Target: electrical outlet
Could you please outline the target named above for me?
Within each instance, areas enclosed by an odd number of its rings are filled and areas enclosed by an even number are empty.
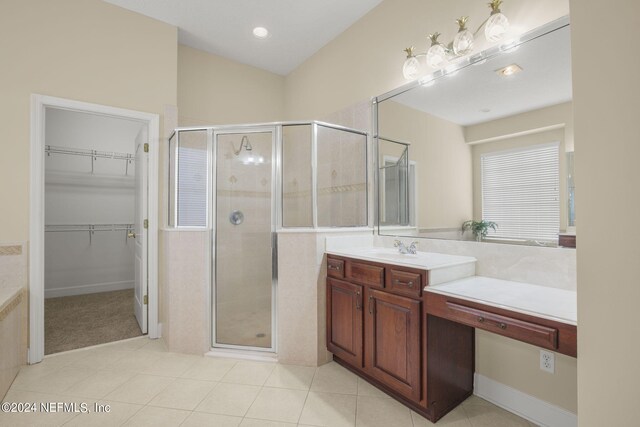
[[[540,350],[540,369],[549,373],[554,374],[555,372],[555,353],[543,350]]]

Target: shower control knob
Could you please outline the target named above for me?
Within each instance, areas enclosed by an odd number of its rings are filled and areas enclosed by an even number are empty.
[[[229,216],[229,220],[232,224],[237,225],[241,225],[244,220],[244,215],[241,211],[237,210],[233,210]]]

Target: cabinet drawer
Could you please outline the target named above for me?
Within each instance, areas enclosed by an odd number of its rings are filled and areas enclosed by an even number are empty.
[[[347,262],[346,277],[358,283],[380,288],[384,288],[384,267],[363,263],[353,261]]]
[[[558,330],[553,328],[497,314],[482,310],[461,305],[451,302],[446,302],[451,319],[468,325],[512,338],[548,349],[555,350],[558,348]]]
[[[390,269],[389,276],[389,280],[387,284],[387,288],[392,291],[402,294],[405,294],[411,296],[420,296],[423,285],[422,282],[422,275],[418,273],[400,270]]]
[[[342,260],[331,258],[327,258],[327,275],[331,277],[344,278],[344,268],[345,262]]]

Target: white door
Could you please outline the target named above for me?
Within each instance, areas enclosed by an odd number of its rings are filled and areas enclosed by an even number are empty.
[[[147,311],[148,307],[146,299],[147,293],[147,242],[148,230],[143,226],[147,217],[147,197],[148,191],[147,182],[148,156],[144,149],[147,142],[147,131],[144,127],[138,134],[135,141],[135,207],[134,232],[128,235],[135,239],[135,288],[134,305],[136,318],[143,333],[147,333]]]

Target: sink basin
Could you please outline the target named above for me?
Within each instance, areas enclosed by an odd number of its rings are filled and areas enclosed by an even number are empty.
[[[429,272],[429,284],[433,285],[463,278],[475,275],[475,267],[476,259],[471,257],[419,251],[415,254],[402,254],[395,248],[371,247],[358,247],[326,251],[335,255],[353,258],[426,270]]]

